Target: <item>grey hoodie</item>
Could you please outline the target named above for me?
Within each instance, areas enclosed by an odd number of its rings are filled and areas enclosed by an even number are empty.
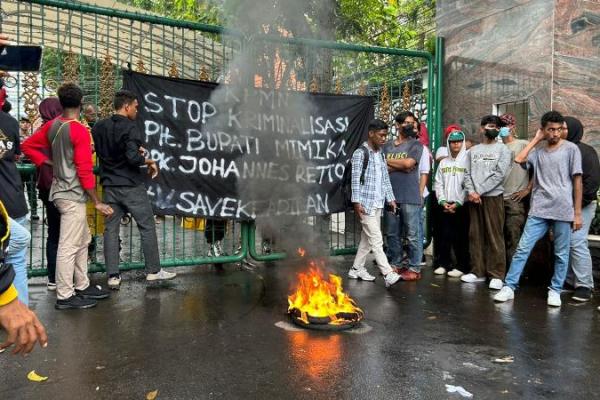
[[[441,202],[464,204],[466,195],[464,187],[465,174],[468,166],[468,156],[465,145],[464,138],[460,150],[455,159],[450,154],[440,162],[436,172],[434,186],[439,204],[443,203]],[[450,149],[450,143],[447,141],[447,148]]]
[[[468,155],[468,166],[465,179],[465,187],[468,193],[477,193],[481,196],[489,197],[502,195],[504,191],[503,184],[504,179],[509,170],[511,159],[511,151],[503,144],[497,142],[492,144],[480,144],[471,148]]]

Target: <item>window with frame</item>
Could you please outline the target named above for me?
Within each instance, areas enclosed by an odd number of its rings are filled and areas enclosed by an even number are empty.
[[[528,132],[529,100],[525,99],[526,100],[522,100],[514,102],[500,103],[494,105],[494,113],[499,116],[507,113],[512,114],[515,116],[517,122],[516,125],[516,133],[515,137],[522,139],[528,139]]]

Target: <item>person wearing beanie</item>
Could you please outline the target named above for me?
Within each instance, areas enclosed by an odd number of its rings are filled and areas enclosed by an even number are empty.
[[[434,186],[438,203],[441,209],[439,224],[438,268],[433,271],[438,275],[448,274],[448,276],[457,278],[469,271],[468,248],[464,241],[468,236],[468,218],[464,207],[466,196],[464,181],[468,163],[465,142],[465,134],[461,131],[453,131],[447,138],[447,147],[450,151],[450,155],[441,161],[436,172]],[[457,263],[453,268],[451,254],[453,250],[455,254]]]
[[[444,145],[439,147],[436,151],[435,156],[435,161],[439,163],[443,158],[448,157],[448,149],[449,148]],[[457,131],[461,131],[462,133],[462,129],[460,125],[456,124],[452,124],[448,126],[447,126],[445,130],[444,131],[444,136],[445,140],[447,140],[451,132]]]
[[[600,164],[598,156],[594,148],[581,142],[584,131],[583,125],[577,118],[566,116],[565,120],[567,130],[563,132],[567,140],[578,147],[581,154],[583,191],[582,196],[582,229],[573,232],[571,236],[570,255],[570,264],[566,282],[571,284],[575,289],[572,299],[579,302],[586,302],[591,299],[594,286],[592,270],[592,260],[588,244],[588,233],[597,208],[597,195],[600,185]]]
[[[504,189],[504,211],[505,215],[504,232],[507,266],[508,266],[517,247],[526,219],[526,205],[528,197],[531,191],[532,182],[530,182],[528,171],[514,162],[515,157],[527,146],[528,141],[515,138],[516,130],[516,118],[511,114],[505,114],[500,117],[504,125],[500,130],[500,136],[503,142],[511,153],[511,165],[508,173],[505,178],[503,183]]]

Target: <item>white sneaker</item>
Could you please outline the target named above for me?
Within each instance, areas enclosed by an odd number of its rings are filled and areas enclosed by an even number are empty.
[[[547,302],[548,306],[556,307],[560,307],[562,303],[560,296],[560,293],[557,292],[551,289],[548,291],[548,295]]]
[[[51,282],[47,282],[47,290],[50,291],[56,291],[56,287],[57,287],[56,283]]]
[[[146,279],[147,281],[168,280],[172,279],[176,277],[176,273],[168,272],[166,270],[162,269],[156,273],[152,274],[148,274],[146,275]]]
[[[118,276],[109,277],[108,282],[108,288],[112,290],[119,290],[121,282],[121,278],[120,275],[116,275]]]
[[[496,278],[492,278],[489,284],[489,289],[496,290],[501,290],[503,286],[503,284],[502,280]]]
[[[506,302],[506,301],[514,299],[514,290],[507,286],[503,286],[497,294],[493,297],[494,301],[499,302]]]
[[[486,279],[482,277],[482,278],[477,277],[475,274],[471,273],[464,275],[460,278],[462,282],[469,283],[475,283],[484,282]]]
[[[384,276],[385,285],[386,287],[390,287],[399,281],[401,277],[400,276],[399,274],[394,271],[391,272]]]
[[[446,269],[443,267],[438,267],[438,268],[434,270],[434,274],[439,275],[444,275],[446,273]]]
[[[464,275],[464,273],[458,269],[453,269],[446,274],[450,277],[456,278],[459,278]]]
[[[359,279],[365,281],[374,281],[377,277],[370,275],[366,269],[367,268],[357,269],[353,267],[349,270],[348,275],[348,277],[354,279]]]

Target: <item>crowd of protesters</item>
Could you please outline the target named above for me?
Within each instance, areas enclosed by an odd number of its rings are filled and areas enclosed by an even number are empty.
[[[377,280],[366,269],[367,257],[372,251],[387,288],[401,281],[420,281],[424,264],[424,210],[428,195],[428,179],[433,173],[432,220],[434,239],[434,274],[460,279],[463,284],[488,283],[489,289],[497,291],[493,300],[503,302],[513,299],[527,261],[537,241],[552,231],[555,269],[548,290],[547,305],[557,307],[561,305],[561,291],[572,286],[574,301],[590,301],[594,284],[587,236],[596,208],[596,198],[600,183],[600,164],[595,150],[582,142],[583,127],[580,121],[551,110],[542,116],[539,129],[530,142],[517,138],[517,122],[513,114],[483,116],[477,137],[469,136],[456,124],[445,129],[446,143],[432,156],[428,149],[427,131],[412,112],[403,112],[395,117],[394,138],[389,140],[388,124],[380,120],[370,121],[367,140],[351,155],[352,208],[361,220],[362,230],[357,255],[347,275],[352,279]],[[58,88],[57,97],[44,99],[38,107],[43,124],[35,130],[25,116],[19,122],[8,114],[10,106],[3,91],[0,97],[0,317],[0,324],[9,330],[9,337],[1,348],[16,344],[15,352],[29,352],[36,340],[45,346],[47,338],[43,327],[28,307],[27,268],[26,255],[31,238],[26,221],[35,217],[30,195],[36,191],[29,188],[31,215],[16,162],[22,155],[37,167],[37,191],[46,211],[48,229],[46,251],[48,270],[48,290],[56,291],[56,309],[86,309],[109,297],[110,292],[90,283],[88,276],[88,255],[91,237],[86,215],[86,202],[91,201],[97,211],[105,217],[104,248],[108,289],[119,289],[122,280],[119,271],[119,229],[121,218],[130,213],[140,232],[148,282],[173,279],[176,275],[161,269],[154,216],[144,183],[146,174],[155,179],[160,170],[149,157],[135,122],[139,103],[135,94],[122,89],[114,97],[114,115],[98,121],[94,105],[83,105],[83,91],[70,82]],[[97,182],[93,172],[94,152],[98,162],[102,199],[96,193]],[[213,249],[217,229],[209,219],[213,257],[220,251]]]
[[[28,305],[27,274],[27,252],[31,236],[27,228],[30,215],[21,178],[15,162],[22,154],[37,167],[37,190],[46,210],[48,232],[46,247],[48,271],[48,289],[56,292],[56,309],[82,309],[94,307],[98,301],[109,297],[109,292],[98,285],[91,285],[88,276],[88,248],[91,238],[86,212],[86,202],[91,201],[97,211],[105,217],[104,250],[110,289],[119,289],[121,280],[118,269],[119,253],[119,226],[121,218],[125,213],[131,213],[140,231],[146,266],[146,281],[174,279],[175,274],[161,269],[153,213],[143,182],[146,171],[154,179],[158,173],[157,163],[144,157],[146,153],[135,124],[138,104],[136,96],[129,91],[119,91],[114,98],[114,115],[96,122],[95,107],[88,105],[81,120],[83,92],[77,85],[68,82],[57,89],[57,97],[46,98],[38,105],[42,124],[33,134],[24,132],[31,129],[4,112],[0,112],[0,130],[3,152],[0,162],[0,201],[6,211],[10,236],[5,264],[12,265],[14,290],[22,304]],[[94,151],[100,171],[100,183],[103,187],[103,200],[96,193],[96,179],[94,175]]]
[[[512,300],[527,261],[536,243],[551,230],[554,250],[554,271],[548,290],[547,305],[557,307],[561,305],[561,292],[569,288],[573,289],[572,299],[581,302],[590,301],[593,289],[592,261],[588,245],[588,233],[596,208],[596,198],[600,183],[600,165],[595,149],[581,142],[584,128],[579,120],[551,110],[542,116],[539,130],[530,142],[517,138],[517,121],[512,114],[483,116],[477,137],[468,137],[459,125],[451,125],[445,130],[446,145],[438,149],[435,156],[437,166],[433,183],[432,221],[434,238],[434,273],[460,279],[463,284],[487,283],[489,288],[497,292],[493,297],[496,302]],[[360,217],[362,230],[358,253],[348,273],[349,278],[373,281],[377,278],[366,270],[366,257],[372,250],[387,287],[401,281],[415,281],[421,279],[424,234],[421,216],[427,195],[425,188],[430,171],[430,153],[418,139],[420,132],[415,115],[404,111],[395,117],[395,139],[388,140],[388,125],[380,120],[373,120],[369,126],[368,140],[352,155],[352,199],[354,212]],[[381,217],[385,225],[382,233]]]

